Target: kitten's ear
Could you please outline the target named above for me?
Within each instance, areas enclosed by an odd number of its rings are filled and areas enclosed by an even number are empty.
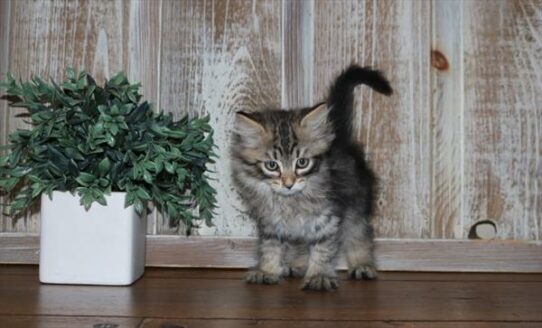
[[[316,130],[325,129],[327,124],[329,111],[328,107],[326,103],[321,103],[323,104],[318,105],[312,109],[302,118],[301,123],[301,127],[311,130]]]
[[[326,103],[324,103],[314,107],[304,115],[299,124],[300,128],[297,134],[302,143],[304,143],[311,152],[315,154],[319,154],[328,150],[334,138],[333,128],[331,122],[328,118],[329,112],[329,108]]]
[[[263,125],[259,122],[250,114],[242,111],[237,111],[235,117],[236,115],[236,127],[237,131],[241,134],[258,134],[265,133],[265,129]]]

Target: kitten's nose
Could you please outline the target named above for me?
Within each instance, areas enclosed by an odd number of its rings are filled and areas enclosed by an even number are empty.
[[[293,186],[295,182],[294,178],[292,177],[286,177],[282,179],[283,186],[289,189],[291,189]]]

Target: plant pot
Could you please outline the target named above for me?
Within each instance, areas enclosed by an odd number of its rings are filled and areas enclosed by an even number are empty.
[[[127,285],[131,284],[143,274],[145,261],[145,246],[146,216],[139,217],[132,206],[125,208],[125,192],[114,192],[110,195],[106,196],[107,206],[102,206],[95,202],[87,212],[80,203],[80,197],[67,192],[60,192],[54,191],[52,200],[46,195],[42,195],[41,202],[41,226],[40,259],[39,277],[41,282],[57,284]]]

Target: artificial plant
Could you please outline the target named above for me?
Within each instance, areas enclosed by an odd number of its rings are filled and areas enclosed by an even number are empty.
[[[188,227],[193,226],[195,218],[202,219],[210,226],[215,202],[215,190],[209,185],[206,167],[214,158],[212,132],[208,118],[190,118],[186,116],[179,120],[174,120],[171,114],[154,111],[148,102],[142,101],[139,92],[140,84],[130,84],[123,73],[116,74],[101,87],[90,75],[83,71],[78,74],[72,69],[67,69],[65,82],[58,84],[53,81],[48,83],[37,77],[25,82],[17,81],[8,73],[7,81],[0,85],[7,92],[3,98],[9,100],[9,107],[21,107],[26,109],[24,115],[32,126],[28,129],[19,129],[9,135],[9,144],[2,147],[0,158],[0,190],[10,201],[6,207],[8,215],[16,216],[22,213],[44,193],[51,197],[53,191],[67,191],[79,194],[81,198],[81,205],[87,209],[95,202],[106,205],[105,195],[117,191],[126,192],[126,206],[132,205],[140,215],[148,202],[152,202],[162,214],[168,216],[173,224],[184,221]]]

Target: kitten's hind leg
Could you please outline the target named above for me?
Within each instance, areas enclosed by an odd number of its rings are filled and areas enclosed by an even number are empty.
[[[263,284],[276,284],[279,282],[284,271],[282,264],[283,245],[278,239],[261,237],[259,241],[259,262],[256,268],[249,271],[246,276],[246,280],[248,283]]]
[[[342,232],[342,246],[345,253],[348,265],[348,273],[350,278],[360,280],[371,280],[377,278],[377,273],[374,256],[374,247],[373,230],[365,218],[350,216],[343,221]]]

